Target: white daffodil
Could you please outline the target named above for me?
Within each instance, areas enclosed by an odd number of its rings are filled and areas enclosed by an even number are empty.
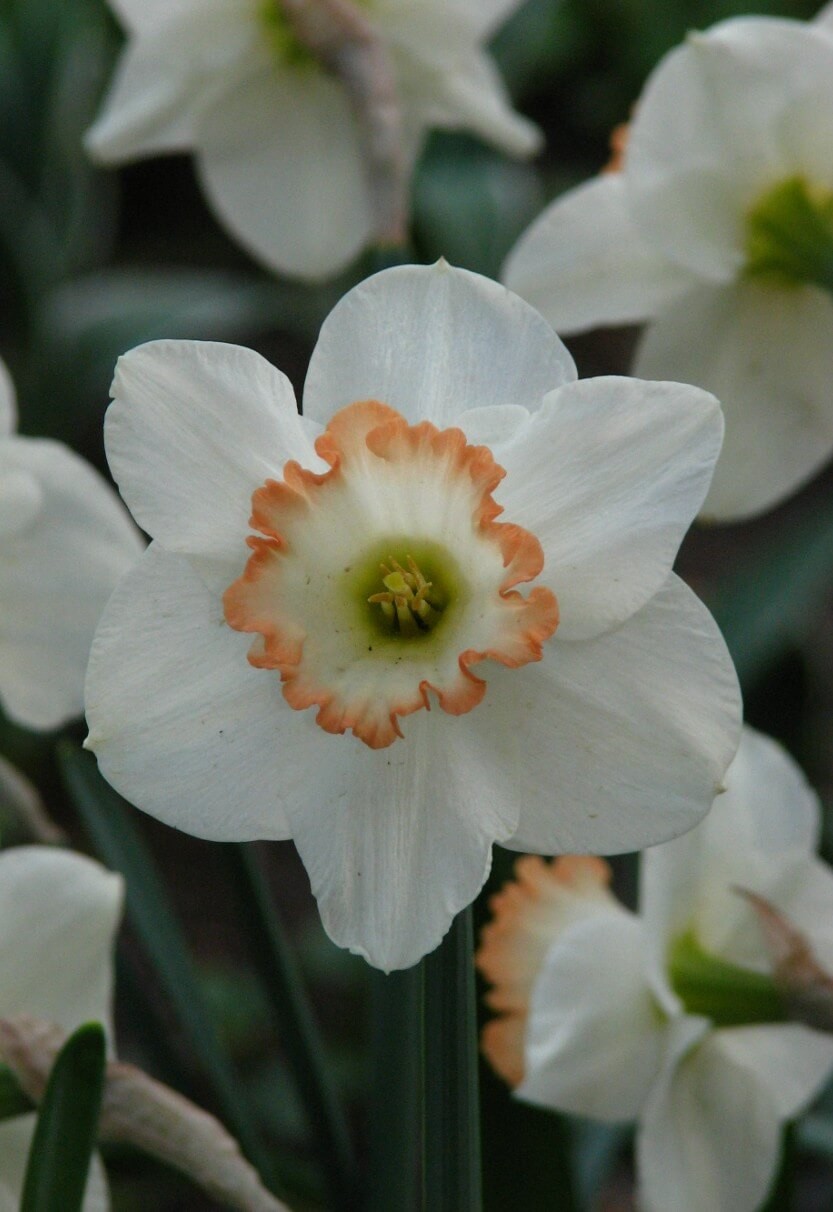
[[[298,43],[280,0],[110,0],[129,37],[102,112],[86,138],[89,151],[101,162],[118,163],[162,152],[193,150],[203,187],[217,216],[252,254],[276,270],[310,278],[326,276],[345,266],[373,237],[375,204],[369,182],[363,134],[345,87]],[[501,81],[483,45],[521,0],[355,0],[356,6],[382,40],[390,56],[402,125],[400,154],[411,169],[429,127],[468,129],[512,155],[531,155],[540,145],[540,131],[511,109]]]
[[[82,712],[84,676],[92,638],[102,607],[119,579],[142,551],[143,543],[115,493],[89,464],[57,441],[16,436],[14,392],[6,369],[0,362],[0,702],[10,718],[27,727],[42,729],[57,727]]]
[[[607,1120],[638,1119],[637,1154],[641,1203],[647,1212],[750,1212],[761,1204],[777,1169],[782,1124],[809,1104],[833,1069],[833,1037],[787,1021],[758,922],[738,887],[763,895],[805,933],[823,967],[833,964],[833,872],[815,856],[820,830],[819,803],[796,766],[775,742],[747,728],[727,778],[728,789],[702,823],[685,836],[641,855],[640,913],[630,913],[610,894],[608,865],[598,858],[564,857],[549,864],[532,855],[517,862],[517,879],[493,898],[494,920],[484,931],[477,962],[494,987],[487,998],[499,1015],[485,1029],[483,1043],[487,1056],[521,1098],[540,1105]]]
[[[69,1031],[88,1021],[101,1021],[112,1040],[111,1009],[113,975],[112,952],[122,910],[123,880],[86,857],[49,847],[29,846],[0,852],[0,1019],[23,1014],[51,1022]],[[0,1212],[18,1212],[35,1118],[34,1113],[0,1121]],[[96,1157],[91,1169],[83,1212],[106,1212],[109,1202],[103,1168]]]
[[[703,499],[721,438],[717,401],[695,388],[611,378],[578,383],[570,357],[547,323],[523,302],[490,280],[442,265],[385,270],[347,294],[325,322],[308,371],[301,418],[288,380],[255,353],[229,345],[167,341],[140,346],[119,360],[104,431],[110,465],[135,518],[157,540],[111,598],[94,642],[87,682],[88,741],[106,777],[139,807],[191,833],[217,839],[294,838],[331,937],[385,969],[408,966],[439,942],[455,913],[471,902],[486,879],[494,840],[519,849],[619,851],[667,838],[692,827],[711,803],[739,738],[738,690],[728,655],[708,611],[669,570],[681,537]]]
[[[702,386],[720,397],[726,416],[726,441],[704,512],[719,519],[742,518],[772,506],[807,480],[833,452],[833,59],[833,40],[824,26],[767,18],[738,18],[690,38],[662,60],[646,84],[629,131],[619,171],[608,172],[557,199],[523,236],[505,266],[505,280],[565,333],[602,325],[649,321],[636,354],[634,372],[646,378],[676,379]]]

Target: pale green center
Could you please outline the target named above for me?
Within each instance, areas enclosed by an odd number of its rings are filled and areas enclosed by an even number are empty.
[[[376,638],[396,642],[425,639],[438,631],[465,598],[464,585],[457,563],[445,548],[430,541],[393,537],[380,542],[354,566],[346,570],[349,578],[349,592]]]
[[[311,51],[298,39],[291,22],[285,14],[281,0],[259,0],[259,16],[261,25],[265,32],[271,54],[279,64],[296,68],[321,66]],[[372,4],[373,0],[352,0],[360,8],[368,9]]]
[[[746,969],[719,958],[703,949],[691,930],[677,939],[669,950],[668,963],[670,983],[689,1014],[707,1016],[718,1026],[739,1026],[744,1024],[782,1022],[787,1018],[784,1000],[772,976]]]
[[[833,292],[833,191],[811,185],[803,176],[796,176],[780,183],[766,192],[746,215],[746,273],[750,276],[767,279],[779,285],[815,284]]]

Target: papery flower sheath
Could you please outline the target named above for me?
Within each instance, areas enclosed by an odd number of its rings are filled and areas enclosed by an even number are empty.
[[[23,1015],[51,1022],[69,1031],[88,1021],[101,1022],[112,1040],[111,1012],[114,940],[122,912],[123,880],[84,856],[43,846],[27,846],[0,852],[0,1019]],[[0,1212],[18,1212],[35,1119],[32,1113],[0,1121]],[[83,1207],[84,1212],[105,1212],[109,1206],[106,1179],[98,1158],[94,1158]]]
[[[230,345],[165,341],[138,347],[119,361],[104,430],[110,466],[135,517],[156,541],[111,599],[94,643],[87,683],[88,741],[109,781],[138,806],[181,829],[215,839],[294,838],[331,938],[386,969],[408,966],[434,946],[485,881],[494,840],[519,849],[619,851],[668,838],[690,828],[710,806],[738,740],[739,706],[735,673],[710,614],[669,570],[680,539],[704,496],[722,435],[719,405],[699,389],[610,378],[579,383],[563,344],[537,313],[496,283],[444,265],[385,270],[346,295],[327,319],[311,359],[300,417],[289,382],[258,355]]]
[[[608,324],[648,322],[635,356],[634,373],[647,378],[675,379],[700,385],[718,395],[726,414],[726,441],[704,512],[718,519],[744,518],[773,506],[812,476],[833,453],[833,198],[833,42],[824,13],[822,23],[808,25],[783,19],[738,18],[693,35],[661,61],[645,86],[617,160],[617,168],[559,197],[521,238],[504,268],[505,282],[544,313],[561,334]]]
[[[169,151],[193,151],[201,183],[218,218],[251,254],[279,272],[318,279],[342,269],[373,237],[375,203],[368,175],[363,133],[346,88],[298,42],[280,0],[180,0],[168,5],[142,0],[110,0],[129,37],[100,117],[87,135],[88,150],[102,163],[118,163]],[[483,47],[499,26],[521,3],[516,0],[353,0],[389,52],[402,125],[400,154],[409,173],[415,163],[427,132],[431,127],[465,128],[514,156],[528,156],[540,148],[540,131],[512,110],[498,71]]]
[[[788,1020],[758,920],[739,888],[762,895],[804,933],[819,962],[829,970],[833,957],[833,872],[815,856],[820,834],[820,805],[798,768],[775,742],[747,728],[727,777],[727,788],[703,822],[685,836],[641,855],[639,913],[631,913],[610,893],[610,870],[602,859],[577,856],[547,862],[532,855],[518,860],[515,878],[493,900],[494,919],[484,930],[477,963],[493,987],[486,997],[497,1015],[484,1030],[483,1048],[496,1070],[531,1103],[606,1120],[638,1120],[637,1157],[641,1208],[653,1212],[753,1212],[765,1198],[780,1158],[782,1125],[806,1107],[833,1071],[833,1037]]]
[[[9,717],[28,728],[43,729],[56,727],[82,712],[84,678],[90,646],[99,615],[112,589],[144,548],[141,539],[114,491],[92,467],[67,447],[55,441],[18,436],[14,433],[16,414],[12,383],[4,366],[0,362],[0,703]]]

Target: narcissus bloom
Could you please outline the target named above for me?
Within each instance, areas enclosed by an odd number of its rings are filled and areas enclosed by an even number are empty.
[[[613,378],[577,383],[572,360],[545,320],[493,281],[442,265],[386,270],[347,294],[325,322],[310,365],[300,418],[289,382],[255,353],[229,345],[167,341],[143,345],[119,360],[105,430],[110,465],[134,516],[156,541],[111,599],[94,643],[87,683],[89,739],[106,777],[135,804],[174,825],[213,839],[295,838],[330,936],[385,969],[408,966],[439,942],[454,914],[473,900],[487,875],[494,840],[519,849],[619,851],[667,838],[690,828],[709,807],[738,740],[739,708],[735,674],[711,616],[669,569],[679,542],[706,491],[722,434],[715,399],[694,388]]]
[[[720,519],[741,518],[771,507],[806,481],[833,452],[833,204],[833,41],[826,26],[763,18],[739,18],[691,36],[658,64],[637,104],[618,171],[609,172],[557,199],[520,240],[505,267],[505,281],[542,311],[562,334],[602,325],[649,321],[636,354],[634,373],[648,378],[675,379],[700,385],[720,397],[726,416],[726,442],[704,512]]]
[[[738,887],[763,895],[806,935],[821,965],[829,970],[833,959],[833,872],[815,856],[820,830],[819,803],[796,766],[776,743],[747,729],[727,778],[728,789],[702,823],[685,836],[641,855],[640,913],[629,913],[610,892],[608,865],[598,858],[563,857],[550,864],[531,855],[517,862],[517,878],[493,899],[494,919],[484,931],[477,962],[494,987],[487,997],[499,1016],[486,1027],[482,1045],[492,1063],[527,1102],[606,1120],[638,1119],[637,1152],[641,1207],[651,1212],[753,1212],[763,1200],[778,1166],[782,1124],[809,1104],[833,1070],[833,1037],[787,1021],[757,919]]]
[[[103,605],[117,582],[143,549],[143,543],[116,495],[92,467],[65,446],[54,441],[15,436],[15,397],[6,368],[0,363],[0,702],[11,719],[30,728],[54,728],[82,712],[84,676],[92,637]]]
[[[87,147],[100,162],[117,163],[164,152],[193,150],[202,185],[217,216],[253,255],[278,271],[311,278],[329,275],[346,265],[373,237],[375,204],[368,177],[363,136],[345,87],[298,43],[279,0],[176,0],[171,4],[142,0],[110,0],[129,39],[102,112],[87,138]],[[540,131],[513,110],[484,44],[521,0],[354,0],[389,52],[403,125],[402,157],[412,168],[429,127],[468,129],[511,155],[528,156],[540,147]]]
[[[102,1022],[112,1039],[111,1011],[114,939],[121,917],[123,893],[122,877],[110,873],[95,862],[80,855],[43,846],[14,848],[0,853],[0,1019],[24,1015],[52,1022],[70,1032],[86,1021]],[[18,1212],[35,1118],[34,1113],[0,1121],[0,1212]],[[93,1160],[83,1212],[105,1212],[109,1205],[106,1183],[100,1162]]]

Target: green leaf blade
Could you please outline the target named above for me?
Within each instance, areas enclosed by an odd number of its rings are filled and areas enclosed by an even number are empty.
[[[104,1085],[106,1058],[106,1043],[103,1028],[97,1022],[80,1026],[63,1046],[55,1061],[41,1105],[28,1161],[20,1212],[80,1212],[96,1140]]]

